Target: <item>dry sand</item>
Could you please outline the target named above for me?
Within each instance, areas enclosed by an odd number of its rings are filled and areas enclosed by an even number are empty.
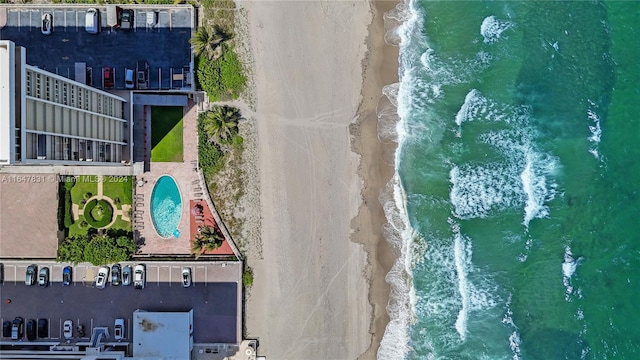
[[[254,65],[255,111],[250,115],[257,123],[258,166],[260,175],[261,239],[259,256],[247,255],[247,261],[254,271],[254,284],[248,294],[245,319],[247,336],[259,338],[259,353],[271,359],[340,359],[373,358],[388,318],[384,309],[388,299],[388,287],[383,277],[394,259],[381,234],[384,218],[377,196],[393,170],[380,159],[391,149],[377,141],[375,109],[383,85],[397,78],[397,55],[382,55],[382,21],[378,16],[371,27],[373,13],[369,2],[325,1],[258,1],[238,3],[247,13]],[[376,75],[384,64],[390,75]],[[367,56],[367,46],[381,54]],[[391,7],[395,3],[383,2],[382,7]],[[366,73],[367,80],[363,91],[363,77]],[[373,34],[367,43],[368,30]],[[365,250],[371,251],[370,262]]]

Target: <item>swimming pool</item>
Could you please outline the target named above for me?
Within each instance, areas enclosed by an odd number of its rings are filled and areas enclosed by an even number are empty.
[[[154,227],[159,235],[164,238],[168,238],[172,236],[179,237],[178,226],[180,222],[182,213],[182,206],[180,192],[174,179],[168,175],[163,175],[157,181],[152,192],[151,199],[151,217]]]

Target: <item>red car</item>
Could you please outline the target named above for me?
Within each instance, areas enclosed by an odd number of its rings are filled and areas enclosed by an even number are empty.
[[[105,88],[113,88],[114,86],[114,78],[113,69],[109,67],[105,67],[103,71],[104,85]]]

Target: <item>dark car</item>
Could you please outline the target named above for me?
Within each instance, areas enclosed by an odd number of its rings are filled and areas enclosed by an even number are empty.
[[[33,264],[34,265],[29,265],[26,270],[25,285],[29,286],[33,285],[36,281],[37,273],[37,265]]]
[[[147,62],[145,61],[138,61],[137,66],[137,88],[140,89],[148,89],[149,81],[149,66]]]
[[[4,281],[4,264],[2,263],[0,263],[0,283],[1,285]]]
[[[26,331],[27,340],[32,341],[36,339],[36,333],[37,325],[36,320],[32,319],[27,320]]]
[[[50,35],[52,31],[52,22],[53,18],[51,13],[46,13],[42,15],[42,20],[41,31],[43,35]]]
[[[12,323],[11,336],[12,339],[15,340],[21,339],[24,335],[24,319],[21,317],[15,317]]]
[[[116,264],[112,266],[111,271],[111,285],[115,286],[120,285],[121,278],[120,276],[121,272],[121,268],[119,264]]]
[[[130,265],[127,265],[123,267],[122,272],[122,285],[125,286],[129,286],[131,283],[132,273],[132,269]]]
[[[128,30],[132,29],[133,25],[134,18],[134,14],[133,10],[129,9],[125,9],[121,11],[121,20],[120,25],[121,29],[126,30]]]
[[[46,287],[49,285],[49,268],[47,267],[43,267],[40,269],[38,281],[39,286]]]
[[[9,321],[4,321],[3,324],[3,329],[2,336],[5,337],[11,337],[11,333],[12,323]]]
[[[114,86],[114,76],[113,69],[110,67],[105,67],[103,71],[104,84],[104,88],[113,88]]]
[[[39,319],[38,318],[37,327],[37,334],[39,338],[47,338],[48,336],[48,320],[43,318]]]
[[[72,267],[68,266],[63,269],[62,276],[63,281],[62,282],[63,286],[68,286],[71,284],[72,280]]]

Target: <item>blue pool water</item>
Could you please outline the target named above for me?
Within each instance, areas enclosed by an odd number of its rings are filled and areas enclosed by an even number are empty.
[[[172,236],[179,237],[178,227],[181,218],[182,206],[180,193],[176,183],[171,176],[166,175],[159,178],[154,187],[151,197],[151,217],[155,228],[157,232],[161,237],[168,238]]]

